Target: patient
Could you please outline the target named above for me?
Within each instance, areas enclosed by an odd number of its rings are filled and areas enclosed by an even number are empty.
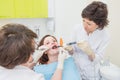
[[[43,37],[40,42],[38,47],[42,46],[43,45],[47,46],[48,48],[49,46],[49,50],[45,52],[41,58],[39,60],[39,65],[35,66],[34,68],[35,72],[44,74],[46,80],[51,80],[51,78],[54,73],[56,69],[57,64],[59,63],[57,62],[58,58],[59,50],[62,49],[57,47],[58,45],[57,41],[55,37],[50,35],[47,35]],[[77,69],[74,62],[73,58],[70,56],[65,60],[63,69],[62,80],[81,80],[81,77],[80,77]],[[66,54],[67,54],[67,51],[63,50]]]

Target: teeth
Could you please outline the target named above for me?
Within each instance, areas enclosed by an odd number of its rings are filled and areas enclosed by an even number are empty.
[[[53,46],[52,49],[58,48],[57,47],[57,46]]]

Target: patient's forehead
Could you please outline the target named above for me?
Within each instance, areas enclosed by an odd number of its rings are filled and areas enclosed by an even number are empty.
[[[50,36],[49,36],[44,39],[44,43],[53,41],[57,41],[56,40],[54,37]]]

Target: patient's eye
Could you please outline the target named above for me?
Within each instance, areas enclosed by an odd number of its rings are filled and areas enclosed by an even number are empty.
[[[47,42],[46,45],[47,45],[51,42]]]
[[[53,40],[53,42],[58,42],[55,40]]]

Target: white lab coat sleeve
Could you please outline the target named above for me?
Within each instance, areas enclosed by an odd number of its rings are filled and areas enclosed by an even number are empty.
[[[45,80],[45,79],[43,75],[44,74],[38,74],[34,80]]]
[[[102,59],[103,59],[105,53],[105,49],[107,46],[110,40],[110,37],[108,36],[103,39],[105,40],[102,40],[99,46],[96,50],[95,52],[95,56],[96,56],[94,61],[98,61],[97,62],[101,60]]]

